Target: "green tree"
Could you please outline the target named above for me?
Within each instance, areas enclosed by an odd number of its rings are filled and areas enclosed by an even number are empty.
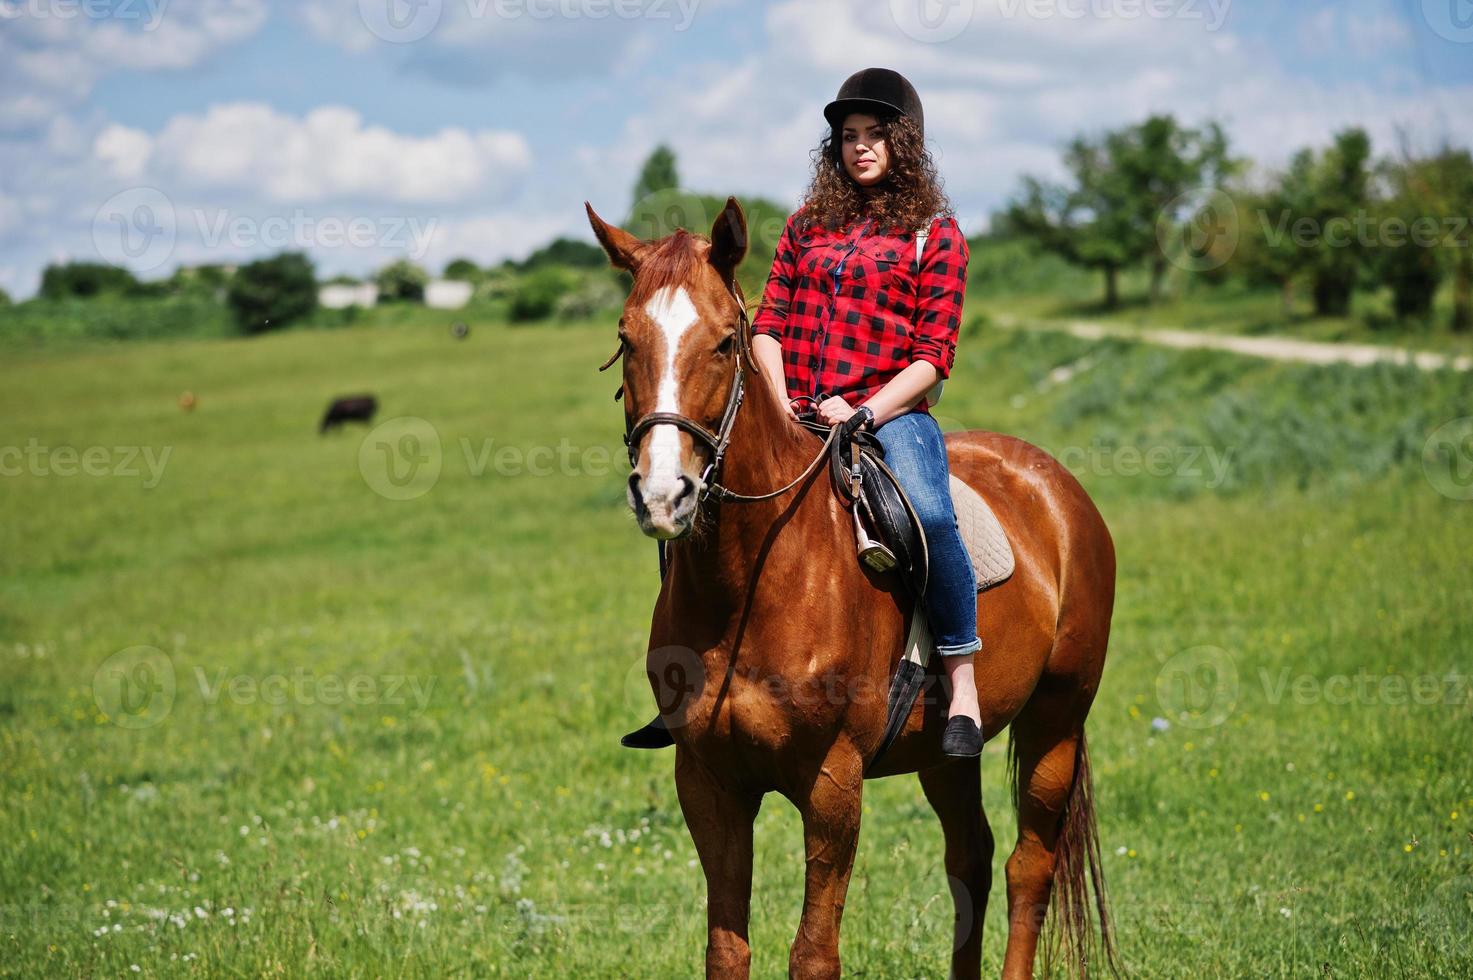
[[[127,269],[103,263],[89,262],[70,262],[49,265],[44,269],[39,292],[43,298],[55,300],[74,298],[89,298],[106,295],[132,295],[139,291],[140,285],[135,276]]]
[[[231,280],[227,295],[227,303],[235,313],[239,326],[247,333],[258,333],[281,328],[314,312],[317,307],[317,287],[311,262],[303,253],[287,252],[274,257],[253,262],[239,268]]]
[[[513,261],[510,266],[521,271],[527,271],[546,265],[557,265],[582,268],[599,268],[609,265],[607,253],[597,245],[565,237],[558,237],[548,244],[539,248],[519,262]]]
[[[7,307],[13,305],[12,297],[2,288],[0,288],[0,308]]]
[[[1311,210],[1320,230],[1310,263],[1316,315],[1346,315],[1349,311],[1352,294],[1367,263],[1370,245],[1360,232],[1372,209],[1372,167],[1370,139],[1363,129],[1353,128],[1338,133],[1315,167]]]
[[[1451,328],[1459,333],[1473,330],[1473,227],[1473,155],[1466,149],[1444,147],[1440,152],[1421,162],[1414,175],[1418,191],[1429,203],[1429,213],[1440,225],[1440,250],[1444,267],[1452,277],[1453,306]]]
[[[444,269],[443,279],[473,282],[478,281],[481,276],[481,270],[474,262],[466,258],[458,258],[449,262]]]
[[[1308,217],[1314,192],[1314,154],[1308,150],[1300,150],[1292,159],[1288,168],[1265,187],[1255,190],[1244,187],[1233,192],[1239,211],[1240,245],[1232,260],[1232,268],[1251,284],[1272,285],[1279,289],[1285,314],[1292,312],[1295,295],[1295,284],[1311,265],[1315,223]]]
[[[666,145],[661,144],[652,152],[643,165],[633,188],[632,208],[638,207],[640,203],[651,195],[661,192],[673,191],[679,187],[675,155]]]
[[[1218,124],[1186,129],[1171,115],[1161,115],[1093,138],[1077,137],[1067,147],[1063,159],[1071,180],[1065,184],[1053,184],[1025,177],[1023,191],[1005,213],[1006,228],[1036,239],[1043,247],[1080,266],[1100,270],[1105,278],[1105,306],[1119,305],[1118,275],[1121,269],[1145,260],[1150,266],[1150,300],[1159,298],[1169,259],[1161,245],[1161,227],[1181,226],[1196,217],[1194,190],[1219,189],[1238,164],[1229,157],[1227,138]]]
[[[1438,213],[1440,203],[1428,160],[1407,158],[1382,164],[1379,172],[1390,192],[1377,209],[1376,222],[1381,234],[1371,259],[1371,267],[1380,282],[1392,290],[1393,310],[1398,318],[1426,320],[1430,317],[1436,292],[1447,270],[1442,259],[1443,231]]]
[[[1230,158],[1227,136],[1216,122],[1199,129],[1182,127],[1172,115],[1160,115],[1106,136],[1106,144],[1111,163],[1125,186],[1125,194],[1136,210],[1137,226],[1130,235],[1133,244],[1144,239],[1150,271],[1149,299],[1153,304],[1159,299],[1170,259],[1162,246],[1162,229],[1171,228],[1178,234],[1198,216],[1198,206],[1204,193],[1221,189],[1240,164]]]
[[[405,301],[422,302],[429,278],[424,269],[406,259],[401,259],[386,265],[375,274],[374,281],[379,290],[380,301]]]
[[[1121,268],[1144,255],[1149,245],[1133,224],[1137,209],[1131,202],[1125,178],[1114,165],[1104,141],[1075,138],[1065,151],[1064,161],[1073,185],[1048,183],[1026,176],[1022,193],[1005,211],[1007,230],[1036,239],[1041,246],[1074,264],[1101,272],[1104,277],[1104,306],[1114,308],[1119,302],[1118,276]]]

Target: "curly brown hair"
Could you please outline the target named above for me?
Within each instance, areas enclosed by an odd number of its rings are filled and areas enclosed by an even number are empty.
[[[842,160],[842,133],[828,132],[813,152],[814,174],[804,197],[804,215],[799,224],[804,230],[816,223],[830,230],[840,230],[858,220],[873,218],[878,229],[889,231],[913,231],[927,227],[933,217],[955,215],[919,127],[906,115],[890,113],[878,117],[887,145],[891,165],[872,195],[867,195],[844,168]]]

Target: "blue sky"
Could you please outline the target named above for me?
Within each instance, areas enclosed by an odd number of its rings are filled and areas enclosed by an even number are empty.
[[[561,233],[590,240],[583,200],[614,221],[626,211],[637,167],[658,142],[674,147],[686,186],[716,194],[765,194],[793,207],[808,179],[809,153],[823,132],[822,108],[849,72],[876,64],[895,68],[915,82],[926,108],[928,136],[964,228],[979,232],[1025,173],[1054,174],[1060,144],[1072,135],[1170,110],[1186,121],[1222,120],[1240,151],[1271,169],[1299,146],[1323,144],[1338,127],[1363,124],[1386,152],[1403,138],[1420,147],[1473,138],[1473,0],[868,0],[297,0],[0,0],[0,286],[18,298],[32,293],[44,264],[66,258],[118,261],[154,278],[182,263],[242,260],[288,247],[307,249],[323,275],[364,272],[405,254],[437,270],[458,254],[486,263],[523,255]]]

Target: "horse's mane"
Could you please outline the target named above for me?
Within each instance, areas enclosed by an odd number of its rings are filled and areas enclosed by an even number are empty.
[[[641,261],[639,274],[635,279],[628,301],[641,305],[665,287],[683,284],[690,280],[696,268],[705,259],[698,246],[708,242],[703,236],[694,235],[680,227],[673,234],[658,242],[655,249]]]

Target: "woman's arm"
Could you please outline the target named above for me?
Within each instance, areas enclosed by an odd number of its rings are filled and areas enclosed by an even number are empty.
[[[908,412],[918,404],[922,397],[938,380],[938,372],[934,364],[924,360],[915,360],[863,403],[874,413],[876,426]]]
[[[778,339],[767,333],[754,335],[753,342],[753,353],[761,368],[764,376],[782,405],[790,416],[796,418],[787,395],[781,345]]]

